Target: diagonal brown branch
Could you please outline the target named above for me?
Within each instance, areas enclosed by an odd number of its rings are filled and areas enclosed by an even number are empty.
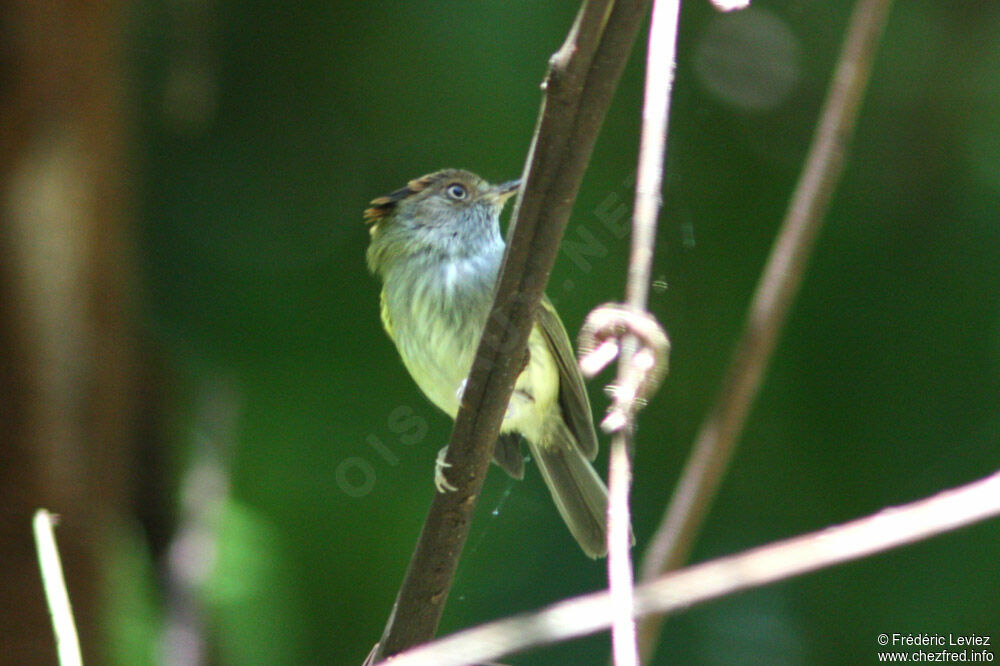
[[[796,293],[802,281],[807,262],[843,166],[847,144],[854,127],[876,49],[892,0],[860,0],[854,10],[840,57],[804,169],[750,307],[747,324],[724,381],[722,390],[704,423],[666,513],[646,553],[641,578],[646,581],[679,566],[688,558],[694,540],[722,479]],[[639,625],[640,653],[648,660],[655,648],[662,618],[649,615]]]
[[[900,547],[1000,515],[1000,471],[988,477],[905,505],[892,508],[840,525],[763,546],[670,573],[636,587],[636,616],[678,612],[696,604]],[[393,662],[393,666],[468,666],[525,650],[597,632],[610,626],[612,610],[608,592],[597,592],[562,601],[539,611],[504,619],[462,631],[401,655]]]
[[[449,444],[449,479],[458,490],[435,495],[384,634],[372,656],[374,662],[434,637],[469,528],[471,517],[487,470],[501,421],[524,358],[527,338],[592,149],[636,35],[648,0],[585,0],[563,47],[551,59],[539,118],[528,157],[493,308],[477,352]]]

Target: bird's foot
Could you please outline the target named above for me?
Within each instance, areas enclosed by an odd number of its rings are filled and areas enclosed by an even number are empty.
[[[452,465],[445,460],[449,448],[446,446],[439,450],[435,463],[434,482],[437,492],[442,493],[458,490],[446,478],[444,470]]]

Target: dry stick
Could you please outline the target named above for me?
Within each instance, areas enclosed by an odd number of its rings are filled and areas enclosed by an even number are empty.
[[[878,41],[892,0],[860,0],[853,12],[844,45],[803,172],[749,310],[748,321],[718,397],[697,438],[696,443],[666,513],[646,553],[640,576],[646,581],[679,566],[688,558],[693,542],[719,486],[738,439],[792,301],[800,285],[811,250],[842,169],[847,142],[852,133]],[[648,661],[655,648],[663,618],[653,616],[644,618],[639,627],[640,654]]]
[[[668,124],[670,93],[672,85],[680,4],[680,0],[654,0],[648,46],[644,104],[632,230],[632,240],[626,290],[626,305],[636,311],[646,311],[658,213],[661,205],[662,176]],[[630,550],[631,546],[629,498],[631,479],[630,450],[634,424],[629,423],[613,435],[609,459],[608,562],[609,591],[614,610],[612,630],[612,648],[614,663],[618,666],[638,666],[639,658],[633,616],[633,573]],[[617,374],[617,385],[623,386],[630,371],[634,340],[623,343]]]
[[[981,480],[841,525],[774,543],[670,573],[636,587],[636,615],[672,613],[706,601],[882,552],[1000,515],[1000,471]],[[608,593],[599,592],[568,599],[541,610],[497,621],[462,631],[398,656],[392,666],[469,666],[521,651],[597,632],[610,626],[612,610]]]
[[[82,666],[82,659],[77,632],[67,591],[53,529],[55,519],[46,509],[38,509],[34,514],[33,527],[42,580],[55,634],[59,662],[61,666]]]
[[[630,460],[631,426],[613,434],[609,458],[608,545],[608,577],[612,619],[611,633],[612,641],[612,657],[614,666],[639,666],[639,657],[636,639],[636,628],[633,616],[634,602],[634,578],[630,552],[631,544],[629,494],[632,474]]]
[[[510,232],[510,241],[498,281],[496,297],[475,358],[448,447],[449,479],[458,489],[453,492],[435,494],[409,567],[383,635],[370,660],[375,661],[434,638],[493,450],[499,428],[516,379],[523,366],[527,338],[597,135],[633,44],[648,0],[585,0],[564,45],[550,60],[543,101],[528,158]]]

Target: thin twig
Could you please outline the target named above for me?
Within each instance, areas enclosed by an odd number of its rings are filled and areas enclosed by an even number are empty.
[[[1000,515],[1000,471],[981,480],[837,526],[781,541],[670,573],[636,587],[636,616],[677,612],[702,602],[858,559],[912,543]],[[608,592],[599,592],[568,599],[540,610],[468,629],[400,655],[392,662],[394,666],[467,666],[529,649],[601,631],[611,624],[612,609]]]
[[[648,42],[643,116],[632,227],[631,249],[626,288],[626,306],[635,311],[646,311],[658,215],[661,204],[662,174],[667,136],[670,98],[675,60],[680,0],[654,0]],[[612,643],[613,659],[616,666],[639,666],[639,655],[636,642],[636,629],[632,614],[634,578],[631,557],[631,540],[629,498],[632,476],[630,455],[636,407],[629,406],[627,422],[612,437],[609,462],[608,553],[609,591],[613,608]],[[635,340],[630,336],[623,342],[618,368],[616,384],[621,389],[637,371],[633,366]]]
[[[34,534],[43,584],[55,634],[59,663],[63,666],[82,666],[82,659],[78,637],[53,529],[55,518],[46,509],[38,509],[35,513],[33,521]]]
[[[636,628],[633,616],[634,602],[634,575],[630,552],[632,541],[630,523],[629,495],[632,478],[630,459],[631,429],[624,429],[613,435],[609,457],[608,542],[608,587],[612,616],[611,636],[612,640],[612,658],[615,666],[638,666],[639,658],[636,640]]]
[[[670,100],[674,71],[680,0],[655,0],[653,7],[649,38],[642,125],[634,207],[631,248],[626,289],[626,303],[635,310],[645,310],[647,306],[658,214],[662,203],[662,175],[668,128]]]
[[[860,0],[854,11],[840,57],[804,169],[749,310],[748,321],[718,397],[697,438],[692,453],[666,513],[646,553],[642,569],[643,581],[680,566],[688,558],[693,542],[719,486],[738,439],[794,297],[802,281],[806,265],[843,166],[846,144],[852,133],[891,0]],[[655,616],[644,618],[639,627],[640,654],[647,660],[655,648],[662,619]]]
[[[517,376],[523,366],[527,338],[597,135],[633,43],[649,0],[585,0],[563,47],[551,58],[541,110],[526,164],[493,307],[475,358],[448,448],[449,480],[458,490],[435,495],[390,618],[371,660],[376,661],[433,638],[445,604],[503,416]]]

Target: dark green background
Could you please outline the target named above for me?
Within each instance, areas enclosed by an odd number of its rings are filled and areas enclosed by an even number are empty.
[[[204,428],[203,405],[222,384],[238,407],[230,464],[231,496],[220,516],[217,570],[203,592],[210,635],[223,664],[359,664],[379,636],[430,501],[434,453],[447,441],[451,423],[419,394],[378,323],[378,284],[364,269],[367,234],[360,216],[367,201],[437,167],[465,167],[496,181],[519,175],[537,112],[547,59],[560,45],[576,11],[575,2],[169,2],[138,2],[128,27],[135,89],[146,328],[164,357],[175,410],[164,427],[172,459],[182,462]],[[693,556],[700,561],[848,520],[984,476],[1000,465],[1000,4],[955,0],[904,0],[893,9],[845,173],[804,285],[722,491]],[[655,274],[667,287],[653,290],[651,306],[673,339],[672,372],[642,418],[636,458],[634,509],[637,557],[647,545],[728,359],[749,299],[799,172],[852,3],[757,0],[750,14],[720,16],[704,0],[684,4]],[[1000,638],[1000,523],[994,521],[887,554],[704,605],[668,623],[657,664],[875,663],[878,633],[978,633]],[[532,466],[523,484],[491,471],[443,622],[443,633],[603,586],[604,569],[578,552]],[[627,71],[596,148],[548,291],[574,334],[590,307],[622,296],[628,243],[623,206],[630,206],[642,91],[644,36]],[[137,544],[124,547],[112,644],[122,664],[147,661],[159,617],[148,556]],[[608,642],[602,635],[507,659],[512,664],[606,664]],[[359,463],[373,474],[373,485],[358,497]],[[598,380],[589,387],[596,413],[607,405]],[[427,426],[405,430],[389,416],[405,416]]]

